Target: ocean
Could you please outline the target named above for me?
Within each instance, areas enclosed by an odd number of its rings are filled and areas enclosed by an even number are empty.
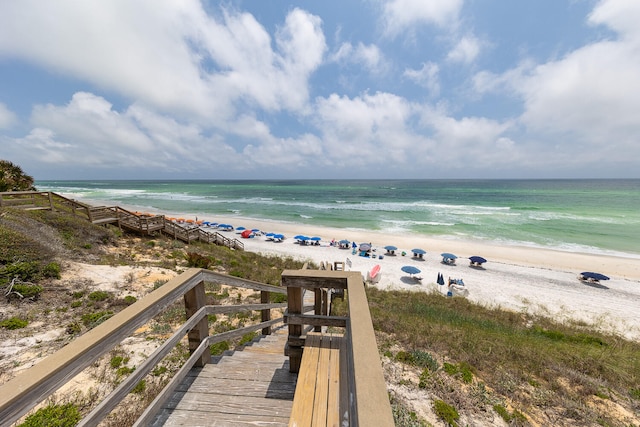
[[[134,208],[140,211],[157,211],[173,216],[189,213],[204,219],[215,220],[216,216],[245,218],[323,226],[346,230],[372,230],[398,234],[411,234],[419,236],[483,241],[493,243],[546,248],[565,251],[640,258],[640,180],[244,180],[150,181],[126,180],[104,181],[37,181],[36,186],[39,191],[53,191],[81,201]]]

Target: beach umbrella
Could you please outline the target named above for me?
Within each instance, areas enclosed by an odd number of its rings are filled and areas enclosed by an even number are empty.
[[[321,241],[321,238],[317,236],[313,236],[315,237],[312,237],[308,240],[317,241]]]
[[[256,228],[251,229],[251,231],[255,233],[261,232],[260,231],[260,230]]]
[[[272,232],[269,232],[265,234],[265,236],[270,237],[274,236],[276,234]]]
[[[301,235],[297,235],[293,237],[295,238],[293,239],[298,240],[302,238],[306,236]]]
[[[416,274],[418,274],[422,271],[416,267],[408,265],[406,266],[401,267],[401,270],[406,273],[411,275]]]
[[[280,241],[284,239],[286,237],[282,234],[275,234],[272,236],[274,240],[280,240]]]
[[[473,256],[469,257],[469,259],[472,263],[476,263],[481,264],[486,262],[488,261],[484,258],[479,256]]]
[[[421,255],[426,254],[426,251],[422,249],[418,248],[414,249],[412,249],[412,252],[415,254]]]
[[[242,226],[240,226],[236,228],[236,231],[244,231],[246,228]]]
[[[241,237],[245,238],[249,238],[253,234],[251,230],[246,230],[246,229],[242,231],[241,236]]]
[[[444,258],[449,259],[457,259],[457,256],[451,253],[443,253],[440,255]]]
[[[359,246],[359,250],[363,252],[367,252],[371,250],[371,244],[367,243],[361,243]]]
[[[599,273],[593,272],[583,272],[582,271],[581,276],[587,279],[590,279],[598,281],[603,280],[607,280],[611,279],[609,277]]]
[[[396,246],[390,245],[388,245],[383,248],[388,252],[392,253],[398,249]]]

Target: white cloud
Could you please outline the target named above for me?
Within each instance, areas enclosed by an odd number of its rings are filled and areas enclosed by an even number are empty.
[[[113,168],[128,170],[136,168],[140,171],[151,171],[156,170],[160,173],[181,168],[201,169],[217,166],[243,166],[243,158],[234,148],[226,144],[218,137],[204,135],[199,128],[192,124],[180,124],[175,119],[154,113],[139,105],[133,105],[122,113],[114,110],[104,98],[88,93],[76,93],[66,106],[45,105],[34,108],[31,120],[35,127],[28,136],[16,142],[43,162],[54,162],[61,166],[93,167],[97,170]]]
[[[384,20],[386,32],[393,36],[407,30],[408,27],[423,25],[434,25],[443,28],[456,27],[460,11],[463,5],[463,0],[389,0],[384,3]]]
[[[346,64],[357,64],[362,66],[368,71],[372,73],[380,73],[386,70],[387,67],[382,53],[378,46],[372,44],[366,45],[360,42],[354,47],[351,43],[346,42],[341,44],[337,52],[333,54],[331,59],[336,62]]]
[[[461,38],[453,48],[447,55],[447,60],[451,62],[467,64],[472,63],[476,59],[480,52],[481,48],[481,42],[476,37],[468,35]]]
[[[439,70],[439,66],[433,62],[422,63],[422,68],[418,70],[410,69],[406,69],[403,74],[403,75],[422,87],[426,88],[431,96],[436,97],[440,94]]]
[[[292,9],[275,35],[275,51],[269,33],[249,14],[225,9],[218,19],[206,14],[197,0],[129,2],[125,0],[76,2],[71,0],[43,3],[33,0],[3,5],[3,12],[0,16],[0,53],[19,58],[114,91],[129,99],[162,111],[206,123],[222,124],[236,113],[235,108],[248,103],[272,110],[305,108],[308,97],[308,78],[321,63],[326,47],[319,18],[299,9]]]
[[[0,129],[7,129],[17,122],[17,116],[4,104],[0,102]]]
[[[593,25],[606,25],[627,39],[635,39],[636,42],[640,37],[640,26],[638,26],[638,18],[640,15],[640,2],[632,0],[600,0],[589,16],[589,22]]]
[[[518,120],[528,135],[528,148],[531,156],[551,162],[582,164],[584,168],[592,167],[603,160],[627,164],[640,157],[640,145],[637,137],[640,133],[640,122],[637,116],[640,105],[640,46],[636,22],[640,22],[640,2],[601,1],[590,16],[590,23],[605,25],[618,32],[615,39],[597,41],[579,48],[558,59],[541,64],[534,64],[529,59],[500,75],[484,72],[476,75],[474,81],[476,89],[481,92],[502,91],[522,99],[523,112]]]

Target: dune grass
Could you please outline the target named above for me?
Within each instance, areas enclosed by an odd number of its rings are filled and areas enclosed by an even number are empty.
[[[640,381],[640,344],[575,325],[560,324],[548,318],[484,307],[462,298],[447,298],[437,294],[377,290],[370,287],[368,296],[375,329],[390,335],[394,341],[409,351],[422,351],[437,355],[442,366],[465,366],[473,373],[476,383],[481,382],[496,394],[497,398],[509,400],[520,411],[526,413],[549,410],[560,411],[565,419],[573,419],[578,424],[620,425],[600,406],[593,404],[594,400],[624,401],[638,410],[640,402],[633,392]]]

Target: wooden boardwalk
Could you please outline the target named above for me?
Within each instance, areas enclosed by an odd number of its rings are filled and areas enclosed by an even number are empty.
[[[295,389],[297,374],[290,373],[288,357],[284,356],[284,348],[287,338],[286,326],[273,330],[272,335],[263,336],[240,351],[230,352],[213,360],[202,368],[194,368],[153,422],[151,426],[249,426],[266,425],[275,427],[288,425]]]

